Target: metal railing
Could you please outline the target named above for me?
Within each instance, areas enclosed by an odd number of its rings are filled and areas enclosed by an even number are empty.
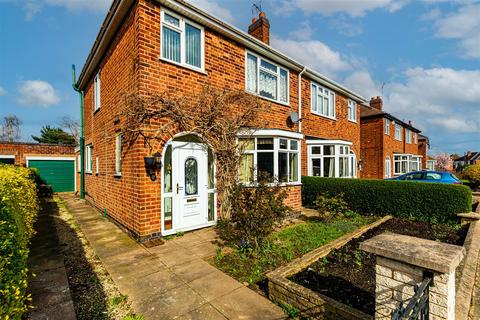
[[[420,285],[415,285],[414,290],[414,295],[409,299],[402,301],[397,308],[397,309],[392,312],[391,320],[429,320],[429,288],[433,283],[433,276],[429,275],[424,277],[424,279]],[[408,300],[408,303],[405,308],[404,306]]]

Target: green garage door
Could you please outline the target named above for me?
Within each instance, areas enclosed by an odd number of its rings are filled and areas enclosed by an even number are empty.
[[[32,168],[36,168],[39,174],[43,181],[52,186],[54,192],[71,192],[75,191],[74,173],[75,167],[75,161],[71,160],[28,160],[28,166]]]

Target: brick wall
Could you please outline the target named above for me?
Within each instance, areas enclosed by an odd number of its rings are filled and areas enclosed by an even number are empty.
[[[15,164],[19,165],[26,166],[26,156],[51,157],[75,156],[75,146],[62,146],[49,144],[29,143],[24,143],[16,142],[12,143],[8,142],[0,142],[0,155],[15,155]]]
[[[221,89],[245,90],[245,47],[205,26],[205,72],[200,72],[170,63],[160,59],[160,6],[156,1],[146,0],[139,0],[123,23],[101,64],[101,109],[93,113],[93,89],[92,84],[94,75],[90,75],[90,80],[85,91],[85,130],[86,144],[93,144],[93,173],[86,175],[87,199],[101,210],[106,208],[110,216],[140,238],[146,238],[159,233],[161,229],[161,179],[152,182],[145,172],[143,158],[149,153],[141,141],[122,153],[122,177],[114,177],[114,134],[122,128],[122,118],[115,119],[122,108],[123,102],[122,97],[125,92],[135,91],[142,95],[158,94],[167,90],[174,90],[192,95],[199,92],[206,84]],[[303,97],[304,133],[312,136],[335,139],[345,139],[354,143],[352,150],[359,154],[360,125],[347,121],[347,98],[340,94],[336,95],[338,121],[327,119],[309,114],[310,106],[310,81],[303,78],[302,87]],[[298,125],[289,122],[289,116],[292,111],[297,111],[298,101],[298,73],[290,70],[289,89],[289,105],[277,103],[261,99],[267,109],[259,115],[265,122],[265,127],[298,132]],[[288,204],[298,210],[301,206],[301,187],[288,187],[289,193]],[[303,144],[302,157],[302,172],[306,173],[306,150]],[[163,144],[154,147],[153,153],[163,151]],[[99,160],[99,171],[96,175],[96,160],[97,156]]]

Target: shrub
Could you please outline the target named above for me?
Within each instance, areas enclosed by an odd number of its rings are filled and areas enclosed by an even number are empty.
[[[480,183],[480,164],[476,164],[474,165],[469,166],[464,170],[463,175],[464,179],[467,179],[474,183]]]
[[[349,209],[347,202],[344,199],[344,195],[343,193],[333,196],[327,193],[323,193],[316,196],[313,207],[318,211],[320,216],[324,221],[329,222],[335,218],[343,216]]]
[[[248,187],[240,184],[236,186],[231,197],[231,219],[227,221],[221,221],[220,226],[223,230],[221,234],[234,241],[240,246],[252,248],[258,248],[273,231],[277,223],[281,222],[286,215],[291,209],[283,203],[287,196],[285,190],[276,183],[272,185],[269,178],[264,175],[260,174],[258,178],[258,182],[255,187]]]
[[[19,167],[0,165],[0,280],[0,319],[20,319],[27,310],[29,298],[26,294],[27,282],[27,263],[29,239],[34,235],[33,225],[38,211],[37,189],[34,181],[35,173],[28,169]]]
[[[331,195],[344,194],[344,198],[351,210],[364,214],[381,215],[392,215],[404,218],[408,218],[435,223],[444,223],[457,221],[456,213],[470,212],[472,208],[472,194],[470,189],[465,186],[403,181],[369,180],[325,178],[317,177],[302,177],[302,202],[305,207],[314,207],[314,202],[317,196],[327,192]]]

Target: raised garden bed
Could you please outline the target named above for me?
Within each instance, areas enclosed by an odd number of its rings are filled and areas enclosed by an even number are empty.
[[[317,261],[305,270],[289,278],[299,284],[336,300],[373,316],[375,309],[375,274],[376,256],[360,250],[359,243],[385,232],[393,232],[425,239],[434,240],[457,245],[463,245],[469,226],[464,226],[458,229],[453,228],[447,225],[431,225],[426,223],[397,218],[392,219],[367,232],[360,237],[352,240],[345,245]]]
[[[462,245],[468,232],[470,236],[473,229],[467,225],[461,226],[431,225],[427,223],[409,221],[387,216],[369,225],[364,226],[273,271],[268,274],[268,281],[269,298],[273,300],[296,310],[303,315],[313,319],[358,320],[373,320],[375,285],[375,257],[358,250],[359,243],[378,234],[389,231],[401,234],[419,237],[453,244]],[[458,268],[456,276],[462,278],[462,268]]]

